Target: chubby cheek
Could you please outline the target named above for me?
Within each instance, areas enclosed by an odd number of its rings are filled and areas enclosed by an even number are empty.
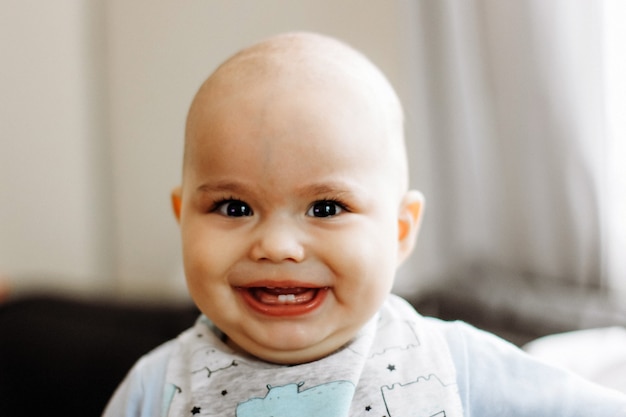
[[[335,240],[332,248],[328,248],[327,254],[335,259],[333,263],[337,280],[335,287],[335,295],[338,302],[356,313],[369,312],[376,309],[384,300],[392,287],[396,270],[397,250],[397,241],[394,236],[398,233],[390,224],[388,228],[372,227],[362,227],[354,230],[351,236],[347,236],[341,240]]]
[[[191,296],[205,314],[209,312],[205,311],[205,306],[215,306],[233,302],[229,298],[231,290],[227,277],[234,254],[227,238],[221,239],[213,233],[203,231],[202,226],[195,228],[193,224],[183,230],[183,249],[186,280]],[[214,237],[209,240],[209,236]]]

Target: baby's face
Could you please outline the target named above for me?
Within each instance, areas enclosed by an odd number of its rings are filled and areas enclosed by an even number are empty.
[[[300,363],[320,358],[341,347],[374,315],[390,291],[399,257],[399,219],[403,195],[397,184],[396,172],[385,145],[388,130],[372,100],[365,99],[355,86],[338,83],[327,88],[308,88],[282,80],[278,83],[262,83],[206,98],[198,113],[190,140],[194,141],[184,174],[180,220],[186,277],[191,295],[199,307],[229,338],[231,344],[260,358],[277,363]]]

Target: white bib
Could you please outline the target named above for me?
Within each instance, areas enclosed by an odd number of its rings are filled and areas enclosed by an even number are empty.
[[[192,328],[180,335],[168,364],[162,416],[303,417],[343,417],[352,416],[375,417],[461,417],[463,413],[457,386],[455,368],[445,340],[442,335],[431,330],[429,324],[404,301],[391,295],[380,311],[358,334],[353,341],[338,351],[320,360],[295,366],[276,365],[236,353],[223,342],[219,332],[205,317],[201,317]]]

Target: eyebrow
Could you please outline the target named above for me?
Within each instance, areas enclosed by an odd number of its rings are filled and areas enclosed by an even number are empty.
[[[217,181],[215,182],[206,183],[201,185],[196,188],[196,192],[202,193],[215,192],[222,192],[226,191],[238,193],[242,193],[248,190],[248,187],[240,183],[231,181]]]
[[[329,183],[313,184],[302,187],[299,191],[299,193],[307,195],[343,194],[354,194],[352,190],[354,186],[350,186],[341,182],[331,182]]]
[[[295,194],[302,196],[324,196],[357,198],[359,195],[363,195],[363,187],[344,181],[329,181],[319,183],[307,184],[296,189]],[[202,184],[196,188],[196,193],[202,194],[206,193],[225,192],[244,195],[252,192],[254,188],[240,182],[228,180],[219,180]]]

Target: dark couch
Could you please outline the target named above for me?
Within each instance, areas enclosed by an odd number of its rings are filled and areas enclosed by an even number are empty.
[[[143,354],[165,341],[174,337],[193,323],[199,313],[193,306],[149,306],[139,307],[120,303],[96,301],[81,301],[69,298],[32,296],[0,305],[0,416],[36,415],[57,416],[99,416],[112,393],[134,362]]]

